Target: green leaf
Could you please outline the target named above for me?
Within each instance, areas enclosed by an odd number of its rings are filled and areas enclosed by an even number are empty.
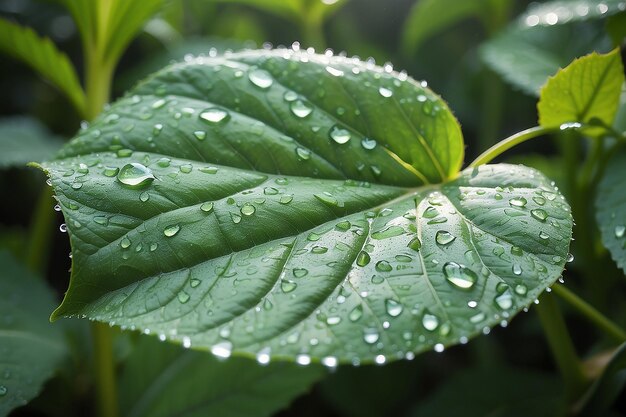
[[[524,417],[532,415],[538,417],[550,417],[563,414],[561,408],[562,384],[554,376],[517,369],[500,368],[474,369],[463,371],[451,377],[433,394],[424,402],[417,407],[412,415],[418,417],[440,416],[443,403],[446,415],[462,415],[466,417]]]
[[[236,4],[240,4],[254,7],[264,11],[281,17],[285,19],[297,19],[303,12],[305,8],[305,0],[213,0],[217,3]]]
[[[626,10],[626,4],[621,0],[604,0],[600,2],[596,0],[558,0],[541,3],[532,3],[524,14],[519,19],[519,24],[528,28],[540,26],[551,26],[566,24],[573,22],[603,19]]]
[[[253,355],[270,350],[272,357],[325,363],[382,361],[461,342],[508,318],[530,303],[562,273],[573,225],[567,204],[544,176],[529,168],[505,165],[485,166],[457,174],[463,150],[458,124],[440,98],[410,78],[353,59],[279,50],[246,52],[176,64],[150,78],[112,106],[60,152],[57,160],[44,164],[65,214],[73,250],[72,279],[65,299],[53,316],[79,315],[161,334],[166,338],[226,357],[232,352]]]
[[[0,351],[2,355],[0,373],[0,416],[6,416],[13,409],[23,405],[38,395],[44,382],[51,377],[59,364],[66,354],[66,348],[60,327],[51,325],[46,317],[54,306],[55,301],[51,291],[39,277],[34,276],[5,252],[0,252],[0,264],[2,271],[0,279]]]
[[[74,68],[66,55],[60,51],[56,47],[49,39],[40,37],[31,29],[0,18],[0,51],[13,57],[28,65],[49,81],[65,95],[79,112],[83,113],[85,108],[85,97]]]
[[[607,166],[603,177],[598,186],[597,194],[595,203],[596,207],[596,217],[599,227],[603,244],[610,252],[611,256],[618,266],[626,272],[626,199],[624,196],[623,190],[626,185],[625,167],[626,161],[626,153],[622,151],[612,157]]]
[[[502,13],[510,2],[506,0],[484,0],[464,1],[460,2],[456,0],[419,0],[412,8],[407,19],[404,24],[402,46],[406,54],[412,54],[428,38],[465,19],[474,17],[481,18],[489,16],[493,18],[494,14]]]
[[[577,410],[579,415],[586,416],[597,416],[609,410],[612,405],[618,398],[620,393],[626,384],[626,343],[623,343],[614,353],[600,376],[589,389],[582,399]]]
[[[609,53],[602,55],[595,52],[574,61],[564,69],[558,71],[556,75],[550,78],[541,91],[540,98],[538,104],[539,124],[544,127],[554,127],[573,122],[587,123],[592,119],[598,119],[611,126],[618,108],[622,84],[624,83],[624,74],[619,51],[617,49]]]
[[[21,167],[34,160],[39,161],[50,158],[62,145],[62,141],[57,137],[51,134],[38,120],[28,117],[13,117],[11,118],[0,119],[0,168]]]
[[[149,337],[142,337],[126,362],[122,372],[119,387],[120,404],[127,417],[165,417],[177,415],[187,416],[256,417],[268,416],[285,407],[294,399],[308,390],[310,386],[326,373],[322,367],[301,367],[287,363],[274,363],[263,366],[244,358],[232,358],[226,361],[220,361],[204,353],[185,350]]]
[[[514,24],[497,36],[482,44],[479,51],[483,62],[500,75],[508,82],[528,94],[538,96],[541,88],[545,84],[549,77],[578,57],[595,50],[607,50],[611,47],[611,43],[599,23],[581,23],[550,27],[534,27],[530,29],[518,24]]]

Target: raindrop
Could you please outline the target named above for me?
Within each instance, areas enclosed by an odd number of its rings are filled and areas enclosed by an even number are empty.
[[[180,230],[180,226],[178,225],[171,225],[167,227],[166,227],[163,232],[166,237],[172,237],[176,235]]]
[[[179,302],[184,304],[188,302],[190,298],[189,294],[183,291],[179,292],[177,297],[179,301]]]
[[[340,230],[342,231],[346,231],[350,229],[351,225],[351,223],[350,222],[346,220],[347,221],[342,221],[336,224],[335,227]]]
[[[393,94],[392,90],[389,89],[384,87],[380,87],[379,90],[379,94],[384,97],[387,98],[391,97]]]
[[[439,325],[439,319],[434,315],[426,311],[423,316],[422,319],[422,324],[425,329],[429,331],[433,331],[436,330]]]
[[[373,233],[372,232],[371,238],[379,240],[389,238],[401,235],[405,233],[405,230],[399,226],[391,226],[387,228],[382,230],[380,230]]]
[[[513,264],[512,269],[513,274],[518,275],[518,276],[522,274],[522,267],[518,264]]]
[[[311,151],[303,148],[298,147],[297,149],[296,147],[296,155],[302,160],[306,160],[310,159],[311,153]]]
[[[527,294],[527,288],[526,286],[522,284],[518,284],[515,288],[515,293],[522,296]]]
[[[269,364],[270,360],[270,355],[271,349],[268,347],[262,349],[257,353],[256,358],[257,362],[261,365],[265,365]]]
[[[207,109],[200,113],[199,117],[204,121],[211,124],[216,124],[222,122],[224,122],[228,120],[230,116],[228,112],[224,109],[217,107],[214,107]]]
[[[419,238],[415,237],[408,243],[407,247],[417,252],[421,249],[421,240],[420,242]]]
[[[362,305],[358,305],[353,309],[352,309],[348,316],[350,321],[354,322],[357,321],[362,317],[363,313],[363,309]]]
[[[391,299],[387,299],[385,302],[386,310],[389,315],[393,317],[397,317],[398,316],[402,313],[403,309],[403,305],[399,302],[397,300]]]
[[[308,274],[308,270],[304,268],[294,268],[292,272],[293,272],[293,274],[296,278],[300,278],[305,276]]]
[[[379,339],[379,334],[377,329],[373,328],[365,328],[363,338],[365,342],[369,344],[373,344],[377,342]]]
[[[422,215],[422,217],[429,219],[437,217],[439,214],[438,210],[434,207],[430,206],[429,207],[425,209]]]
[[[311,363],[311,359],[309,355],[304,354],[300,354],[296,356],[296,363],[299,365],[305,366],[310,364]]]
[[[264,194],[267,195],[275,195],[279,193],[278,189],[271,187],[265,187],[264,190]]]
[[[107,177],[113,177],[117,175],[119,171],[119,168],[115,167],[107,166],[104,168],[103,175],[105,175]]]
[[[546,233],[544,231],[540,231],[539,236],[541,239],[546,240],[550,238],[550,236]]]
[[[315,246],[311,249],[311,253],[316,254],[322,254],[327,252],[328,250],[328,248],[321,246]]]
[[[363,267],[369,264],[370,260],[371,260],[370,255],[366,252],[365,251],[361,251],[358,255],[356,259],[356,262],[358,266]]]
[[[2,397],[6,395],[7,395],[8,391],[8,390],[5,386],[1,385],[0,386],[0,397]]]
[[[392,266],[391,265],[388,261],[382,260],[377,262],[375,267],[376,269],[377,270],[381,272],[389,272],[393,270]]]
[[[122,249],[126,249],[130,247],[131,245],[131,241],[127,238],[129,237],[124,237],[120,242],[120,246]]]
[[[470,289],[474,285],[477,280],[477,275],[472,270],[468,268],[463,265],[458,264],[454,262],[447,262],[443,268],[444,274],[449,282],[459,288],[464,289]]]
[[[147,202],[149,200],[150,196],[150,194],[146,192],[142,192],[139,197],[140,201],[145,202]]]
[[[285,196],[281,196],[280,200],[279,198],[279,203],[284,205],[288,204],[293,201],[293,196],[291,195],[283,195]]]
[[[281,282],[281,290],[285,293],[289,293],[295,290],[298,284],[293,281],[283,279]]]
[[[512,294],[508,285],[501,281],[496,287],[496,291],[498,295],[494,299],[495,303],[503,310],[507,310],[511,308],[513,304],[513,298]]]
[[[204,202],[200,207],[200,209],[204,212],[209,213],[213,210],[214,204],[211,202]]]
[[[435,241],[440,245],[445,245],[449,244],[454,241],[456,237],[446,231],[441,230],[436,233]]]
[[[375,148],[377,145],[377,141],[366,137],[361,140],[361,144],[363,148],[367,150],[371,150]]]
[[[226,359],[226,358],[230,357],[232,349],[232,345],[231,343],[227,341],[223,341],[212,346],[211,351],[214,355],[220,358]]]
[[[527,204],[527,200],[523,197],[515,197],[509,200],[509,204],[514,207],[523,207]]]
[[[250,216],[254,214],[256,210],[255,206],[249,203],[245,203],[240,209],[241,213],[242,214],[246,216]]]
[[[251,82],[256,86],[262,89],[267,89],[273,84],[273,80],[270,74],[266,70],[256,68],[252,70],[248,73],[248,77]]]
[[[151,170],[143,165],[138,163],[131,163],[123,166],[119,171],[117,175],[117,180],[121,183],[128,186],[135,187],[144,186],[152,182],[155,178],[152,174]]]
[[[615,227],[614,232],[615,238],[619,239],[623,237],[625,237],[624,236],[626,232],[626,226],[622,225],[619,225]]]
[[[59,230],[63,233],[66,233],[67,231],[67,227],[65,223],[64,223],[59,226]]]
[[[297,101],[293,101],[290,105],[290,109],[291,111],[296,117],[300,118],[304,118],[308,116],[312,113],[313,109],[313,108],[301,100],[295,100]]]
[[[195,138],[201,141],[205,139],[206,137],[206,132],[201,130],[196,130],[198,131],[194,131],[193,134]]]
[[[233,213],[231,211],[230,215],[231,219],[233,222],[233,223],[237,224],[241,222],[241,216],[239,214]]]
[[[349,131],[345,129],[341,128],[336,125],[329,131],[330,138],[339,144],[344,144],[348,142],[351,138],[351,135]]]
[[[546,211],[542,209],[532,209],[531,212],[532,217],[540,221],[544,221],[547,219],[548,215]]]

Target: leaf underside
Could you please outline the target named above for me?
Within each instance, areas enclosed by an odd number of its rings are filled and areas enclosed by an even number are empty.
[[[564,267],[573,222],[567,205],[552,183],[535,170],[513,165],[484,166],[455,176],[463,154],[459,127],[444,103],[425,87],[407,77],[351,59],[279,50],[241,53],[180,63],[156,74],[119,101],[62,150],[57,160],[43,164],[63,209],[72,245],[73,261],[70,289],[55,316],[84,316],[152,334],[222,356],[236,353],[264,359],[293,359],[302,364],[317,360],[331,367],[340,362],[362,363],[413,356],[415,352],[462,342],[513,316],[556,280]],[[124,185],[124,171],[132,161],[152,177],[139,186]]]

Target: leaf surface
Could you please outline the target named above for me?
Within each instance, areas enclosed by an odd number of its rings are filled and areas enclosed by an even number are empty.
[[[50,133],[37,119],[26,117],[15,117],[11,118],[0,119],[0,168],[4,168],[25,166],[29,162],[34,160],[39,161],[52,157],[62,145],[62,141]]]
[[[233,353],[289,359],[305,364],[312,360],[334,367],[338,362],[379,362],[461,342],[516,314],[558,278],[565,262],[572,226],[569,208],[551,182],[533,169],[508,165],[486,166],[456,174],[463,150],[458,125],[444,103],[429,90],[410,79],[355,60],[279,50],[240,53],[177,64],[153,76],[115,104],[59,153],[58,159],[44,164],[63,210],[74,251],[70,289],[55,316],[81,315],[159,334],[166,338],[225,357]]]
[[[539,124],[545,127],[554,127],[566,123],[577,122],[586,123],[593,119],[599,119],[607,125],[611,125],[618,108],[622,84],[624,83],[624,73],[618,49],[604,55],[593,53],[576,60],[549,79],[546,85],[542,88],[538,104]]]
[[[127,361],[120,377],[119,390],[121,408],[125,410],[128,417],[209,416],[232,417],[259,417],[268,416],[285,407],[294,399],[304,392],[327,372],[321,367],[301,367],[287,363],[275,363],[263,366],[244,358],[232,358],[226,361],[219,361],[211,356],[198,352],[191,351],[146,337],[141,337]]]
[[[626,184],[626,178],[624,169],[626,162],[626,153],[622,151],[613,156],[609,162],[602,179],[599,184],[595,203],[596,207],[596,218],[600,231],[603,244],[609,251],[613,259],[622,270],[626,271],[626,196],[623,191]]]
[[[74,68],[66,55],[60,51],[56,47],[49,39],[41,37],[31,29],[11,22],[0,18],[0,51],[13,57],[30,66],[42,76],[48,80],[66,96],[79,112],[84,112],[85,100],[83,91]]]
[[[35,277],[9,255],[5,252],[0,252],[0,265],[2,269],[0,276],[0,346],[1,357],[0,374],[0,416],[6,416],[13,409],[23,405],[38,395],[43,384],[53,373],[67,352],[60,326],[51,326],[47,318],[55,302],[52,293],[39,278]]]

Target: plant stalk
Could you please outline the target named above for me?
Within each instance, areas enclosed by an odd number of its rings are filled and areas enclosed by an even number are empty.
[[[49,248],[53,230],[53,225],[55,217],[52,207],[53,201],[51,188],[46,186],[41,192],[35,207],[31,223],[29,235],[29,239],[26,250],[26,256],[25,263],[29,269],[42,275],[45,271],[49,257]]]
[[[94,360],[97,377],[96,384],[97,400],[97,409],[99,417],[117,417],[119,414],[116,388],[115,365],[113,351],[113,336],[111,328],[107,324],[95,322],[91,325],[94,353]]]
[[[563,285],[558,284],[552,287],[555,294],[573,307],[593,324],[603,331],[617,343],[621,343],[626,342],[626,332],[584,300],[579,297]]]
[[[561,313],[555,299],[548,294],[545,294],[540,297],[540,303],[535,308],[544,329],[545,334],[557,366],[564,380],[566,401],[569,404],[581,396],[587,387],[589,382],[583,372],[582,365],[578,357]]]

